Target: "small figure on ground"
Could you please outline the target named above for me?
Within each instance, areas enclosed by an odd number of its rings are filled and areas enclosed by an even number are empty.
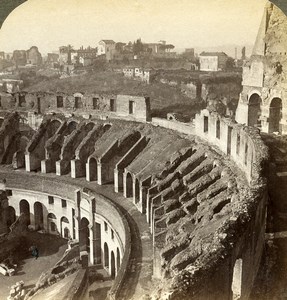
[[[32,246],[28,249],[31,251],[32,251],[32,256],[36,258],[34,259],[38,259],[39,255],[39,251],[37,247],[36,246]]]

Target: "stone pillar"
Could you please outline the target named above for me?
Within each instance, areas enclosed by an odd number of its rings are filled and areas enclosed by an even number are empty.
[[[87,181],[91,181],[90,174],[89,161],[86,163],[86,179]]]
[[[93,266],[95,262],[95,242],[94,231],[94,227],[93,225],[89,225],[89,239],[90,251],[89,249],[90,253],[89,254],[90,258],[90,262]]]
[[[102,171],[102,164],[103,163],[99,162],[97,164],[97,170],[98,178],[97,182],[100,186],[101,184],[102,186],[103,182],[102,174],[103,176]]]
[[[79,241],[80,234],[79,232],[80,228],[81,216],[80,204],[81,200],[81,192],[80,190],[76,190],[75,193],[75,201],[76,205],[75,210],[75,224],[76,236]]]

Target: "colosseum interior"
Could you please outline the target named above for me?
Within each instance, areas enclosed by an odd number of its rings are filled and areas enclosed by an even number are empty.
[[[88,287],[88,276],[95,266],[104,269],[113,280],[107,299],[166,299],[173,300],[196,299],[248,299],[257,275],[265,245],[267,205],[272,188],[268,193],[268,178],[269,146],[275,141],[267,134],[278,133],[277,137],[287,133],[287,85],[286,76],[287,22],[286,15],[275,5],[268,2],[251,58],[244,68],[243,85],[235,120],[223,117],[216,113],[203,110],[189,123],[151,117],[149,98],[124,95],[105,95],[78,93],[70,95],[62,93],[27,93],[1,94],[0,162],[1,196],[1,243],[8,241],[10,235],[19,235],[28,230],[37,230],[65,238],[69,241],[69,250],[55,268],[63,265],[74,250],[80,258],[81,266],[64,292],[58,287],[67,275],[63,272],[42,281],[29,291],[24,299],[45,299],[45,291],[52,286],[57,292],[57,299],[81,299]]]

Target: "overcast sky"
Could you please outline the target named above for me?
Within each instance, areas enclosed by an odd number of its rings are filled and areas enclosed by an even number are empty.
[[[242,45],[254,43],[263,12],[266,0],[28,0],[12,12],[5,21],[0,32],[0,50],[10,52],[16,49],[27,49],[36,44],[41,52],[57,50],[59,46],[70,44],[77,48],[82,45],[87,46],[95,46],[100,39],[111,39],[124,42],[133,41],[140,37],[145,42],[156,42],[163,39],[179,48],[198,47],[211,47],[229,44]]]

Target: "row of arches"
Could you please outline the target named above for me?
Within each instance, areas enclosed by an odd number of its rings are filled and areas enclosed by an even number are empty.
[[[71,238],[70,232],[73,228],[77,228],[77,236],[73,233],[73,238],[79,240],[80,251],[87,251],[91,255],[93,263],[101,264],[108,272],[112,278],[115,278],[120,267],[121,259],[121,255],[118,244],[114,238],[114,231],[108,229],[101,225],[103,221],[98,222],[94,221],[90,221],[88,217],[82,217],[76,226],[73,217],[71,225],[68,217],[64,216],[60,218],[55,214],[57,213],[48,212],[45,206],[41,202],[37,201],[32,205],[26,199],[22,199],[17,203],[19,204],[18,208],[16,207],[9,206],[7,209],[7,225],[10,226],[15,222],[18,215],[22,215],[23,220],[26,226],[32,225],[35,230],[46,230],[48,233],[60,235],[65,238]],[[103,234],[106,236],[103,241],[101,235]],[[72,213],[72,217],[76,215]],[[104,222],[105,226],[108,223]]]
[[[110,269],[111,278],[115,278],[120,267],[120,262],[121,258],[120,257],[120,252],[118,247],[116,251],[116,259],[115,256],[114,251],[109,251],[109,248],[107,243],[104,243],[104,266],[106,269]]]
[[[261,123],[262,109],[263,103],[261,97],[256,93],[255,93],[250,96],[248,106],[248,121],[247,125],[256,127],[261,128],[262,124]],[[270,103],[269,110],[269,133],[278,132],[280,133],[282,131],[280,123],[282,118],[282,99],[276,97],[275,96]]]
[[[60,220],[60,227],[61,225],[60,232],[57,227],[56,218],[55,214],[51,213],[48,213],[47,218],[47,224],[48,232],[54,234],[61,234],[65,238],[70,238],[70,231],[68,227],[69,221],[65,216],[62,216]],[[34,225],[36,230],[44,229],[44,215],[43,211],[44,209],[42,203],[38,202],[34,202]],[[28,201],[23,198],[19,203],[19,207],[20,215],[23,215],[24,222],[27,226],[31,225],[31,214],[30,205]],[[9,206],[7,212],[7,226],[11,226],[16,220],[16,213],[15,209],[11,206]]]

